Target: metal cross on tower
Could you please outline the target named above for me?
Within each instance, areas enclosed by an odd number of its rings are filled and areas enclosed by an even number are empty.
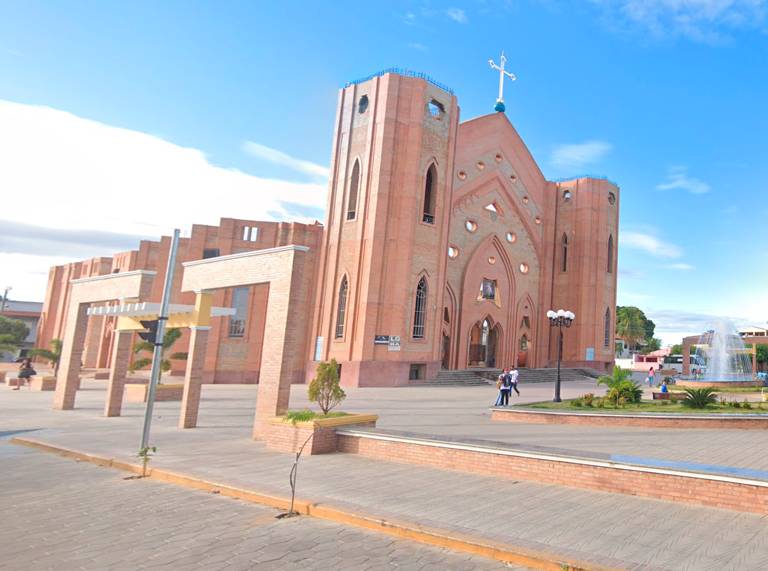
[[[505,107],[503,97],[503,92],[504,76],[509,77],[512,81],[516,80],[516,76],[509,72],[505,71],[505,66],[507,59],[502,50],[500,60],[500,65],[495,64],[492,58],[488,60],[491,68],[499,71],[499,92],[497,101],[494,109],[498,112],[505,112]]]

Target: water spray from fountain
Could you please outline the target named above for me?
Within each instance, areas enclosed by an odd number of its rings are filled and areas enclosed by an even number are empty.
[[[733,323],[726,319],[722,319],[715,323],[715,327],[702,335],[696,348],[695,367],[701,371],[696,380],[707,382],[749,382],[753,380],[751,350],[746,349],[742,339]]]

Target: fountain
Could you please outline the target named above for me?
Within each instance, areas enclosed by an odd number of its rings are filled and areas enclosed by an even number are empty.
[[[743,386],[747,387],[759,385],[753,374],[752,349],[747,349],[740,335],[732,322],[723,318],[715,324],[714,328],[708,331],[700,337],[691,364],[692,375],[681,378],[680,385],[691,387],[705,387],[718,388]]]

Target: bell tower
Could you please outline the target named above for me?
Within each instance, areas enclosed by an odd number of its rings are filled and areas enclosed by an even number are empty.
[[[389,71],[349,84],[340,91],[336,120],[326,222],[314,319],[311,362],[335,358],[341,366],[341,381],[345,386],[402,385],[414,378],[435,377],[440,365],[440,335],[442,299],[444,294],[453,169],[459,114],[456,98],[451,91],[422,75]],[[308,365],[308,379],[314,372],[314,365]]]

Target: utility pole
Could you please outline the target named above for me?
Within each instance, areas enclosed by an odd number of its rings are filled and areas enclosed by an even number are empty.
[[[168,257],[168,262],[160,308],[158,316],[154,342],[154,349],[151,367],[150,380],[147,395],[147,399],[140,450],[145,453],[149,445],[150,427],[157,385],[160,378],[163,348],[163,340],[166,322],[168,318],[170,299],[177,251],[180,233],[179,229],[175,228]]]
[[[5,311],[7,307],[8,296],[8,292],[13,288],[11,286],[7,286],[4,291],[2,302],[0,305],[0,311]]]

